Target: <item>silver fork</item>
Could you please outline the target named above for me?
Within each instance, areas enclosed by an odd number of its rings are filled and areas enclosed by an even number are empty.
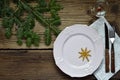
[[[115,56],[114,47],[115,35],[115,27],[110,27],[109,30],[109,38],[111,42],[111,72],[114,73],[115,71],[115,58],[114,54]]]

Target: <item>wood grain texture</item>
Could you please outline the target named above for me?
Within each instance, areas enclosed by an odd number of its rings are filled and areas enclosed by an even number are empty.
[[[96,0],[58,0],[58,4],[59,3],[65,8],[59,12],[60,17],[61,17],[62,23],[59,27],[62,31],[65,27],[75,24],[83,24],[88,25],[90,20],[93,18],[87,14],[87,11],[90,7],[95,6],[96,2]],[[25,46],[27,45],[23,44],[22,46],[18,46],[16,43],[16,39],[17,41],[15,34],[16,34],[14,30],[16,29],[13,29],[13,37],[12,35],[11,39],[6,39],[4,35],[4,29],[0,27],[0,48],[8,49],[7,48],[13,49],[17,48],[15,49],[24,49],[29,48]],[[53,44],[56,38],[57,37],[53,36],[52,43],[50,46],[46,46],[44,43],[43,35],[44,31],[45,30],[43,26],[41,26],[39,22],[36,22],[36,27],[35,25],[34,31],[38,33],[41,37],[42,38],[40,44],[40,46],[39,47],[35,47],[33,46],[28,49],[36,49],[34,48],[40,49],[44,49],[53,48]],[[111,12],[107,12],[106,17],[109,21],[113,21],[115,19],[115,15],[110,13]],[[115,2],[115,0],[108,0],[108,2]],[[118,18],[116,19],[120,19],[119,16],[120,18],[120,14],[118,14]],[[117,20],[118,23],[120,23],[120,20]]]
[[[53,57],[53,51],[51,50],[0,50],[0,80],[96,80],[96,78],[92,75],[81,78],[72,78],[62,72],[55,64]],[[120,79],[120,70],[116,75],[111,78],[111,80],[116,80]]]
[[[23,46],[18,46],[16,43],[15,31],[13,34],[14,34],[11,39],[7,40],[4,35],[4,31],[2,27],[0,25],[0,48],[6,49],[10,48],[11,49],[41,49],[39,50],[0,50],[0,80],[96,80],[96,78],[92,75],[81,78],[72,78],[62,72],[55,64],[55,62],[53,56],[53,49],[52,51],[54,41],[56,38],[55,36],[51,36],[53,37],[52,42],[52,44],[49,46],[44,45],[44,41],[43,37],[39,47],[36,47],[32,46],[31,48],[27,48],[25,44],[21,45]],[[91,16],[87,15],[87,13],[86,12],[89,7],[94,6],[96,0],[58,0],[58,2],[62,4],[64,7],[64,9],[59,12],[60,17],[61,15],[62,25],[58,27],[62,30],[66,27],[75,24],[85,24],[89,25],[89,21],[93,18]],[[39,26],[41,25],[37,22],[36,21],[36,26],[34,29],[39,35],[43,36],[44,28],[45,27]],[[109,12],[106,14],[106,18],[110,21],[114,21],[115,19],[115,15]],[[120,71],[115,75],[109,80],[119,80],[120,78]],[[120,25],[120,14],[117,14],[118,17],[116,21],[117,21],[118,25]],[[120,0],[107,0],[112,3]]]
[[[0,51],[0,63],[1,61],[0,66],[0,80],[70,80],[72,79],[68,76],[62,73],[56,66],[54,62],[53,58],[52,54],[53,55],[51,50],[47,51],[42,50],[34,51],[24,51],[19,50],[19,51],[15,52],[17,51]],[[88,77],[91,78],[96,79],[92,76]],[[87,79],[89,78],[84,78]]]

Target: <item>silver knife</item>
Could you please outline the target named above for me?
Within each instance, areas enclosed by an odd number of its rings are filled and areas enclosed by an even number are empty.
[[[109,68],[109,61],[110,63],[109,58],[109,40],[108,29],[108,25],[107,27],[106,23],[104,23],[105,31],[105,72],[108,73],[110,69]]]
[[[111,72],[114,73],[115,71],[115,57],[114,54],[115,56],[114,47],[115,35],[115,27],[109,27],[109,38],[111,42]]]

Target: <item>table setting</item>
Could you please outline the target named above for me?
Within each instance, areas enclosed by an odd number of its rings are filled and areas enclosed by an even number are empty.
[[[119,64],[120,51],[119,47],[120,41],[118,34],[118,31],[117,31],[115,26],[110,24],[111,23],[107,20],[105,15],[107,10],[103,7],[104,0],[98,0],[99,4],[97,7],[97,12],[93,12],[94,14],[98,19],[88,26],[87,25],[75,24],[71,26],[66,27],[59,35],[54,43],[54,51],[53,49],[54,55],[54,59],[57,66],[66,74],[72,77],[84,77],[92,74],[99,80],[108,80],[120,70],[120,62]],[[91,10],[94,11],[94,8]]]
[[[120,38],[119,22],[120,24],[119,6],[120,0],[13,0],[11,1],[3,0],[0,1],[1,6],[0,13],[0,53],[0,80],[40,80],[98,80],[119,80],[120,70],[120,52],[119,46],[120,42]]]
[[[55,63],[60,69],[62,71],[66,74],[72,77],[84,77],[93,74],[99,80],[108,80],[120,70],[120,62],[119,64],[120,58],[119,60],[120,54],[120,48],[119,50],[120,39],[118,35],[115,30],[115,26],[111,26],[110,24],[105,17],[105,12],[101,13],[103,14],[97,13],[97,15],[98,19],[90,25],[88,27],[87,25],[75,24],[71,26],[66,27],[58,36],[54,43],[53,54],[55,62]]]

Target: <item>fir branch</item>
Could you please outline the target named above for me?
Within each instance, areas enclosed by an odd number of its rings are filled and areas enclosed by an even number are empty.
[[[2,25],[5,29],[5,34],[6,38],[8,38],[9,39],[12,35],[12,28],[15,27],[16,29],[17,35],[16,33],[17,41],[18,45],[22,45],[23,44],[23,40],[27,41],[26,42],[26,46],[31,47],[32,43],[35,46],[39,46],[40,40],[40,36],[35,32],[33,32],[33,28],[35,27],[35,19],[41,24],[44,26],[45,30],[44,35],[45,39],[45,43],[46,45],[50,45],[51,43],[52,37],[51,37],[52,32],[57,36],[60,32],[60,30],[55,26],[59,26],[61,23],[60,16],[59,18],[58,11],[62,9],[62,7],[58,4],[56,0],[51,0],[48,2],[47,2],[44,0],[36,0],[36,1],[37,3],[37,5],[33,7],[33,6],[29,4],[30,2],[35,1],[35,0],[13,0],[14,4],[16,4],[16,8],[14,9],[11,8],[9,4],[11,2],[8,0],[0,0],[0,16],[2,19]],[[45,17],[44,14],[45,13],[47,12],[51,14],[51,17]],[[22,15],[25,13],[26,13],[26,15]]]

